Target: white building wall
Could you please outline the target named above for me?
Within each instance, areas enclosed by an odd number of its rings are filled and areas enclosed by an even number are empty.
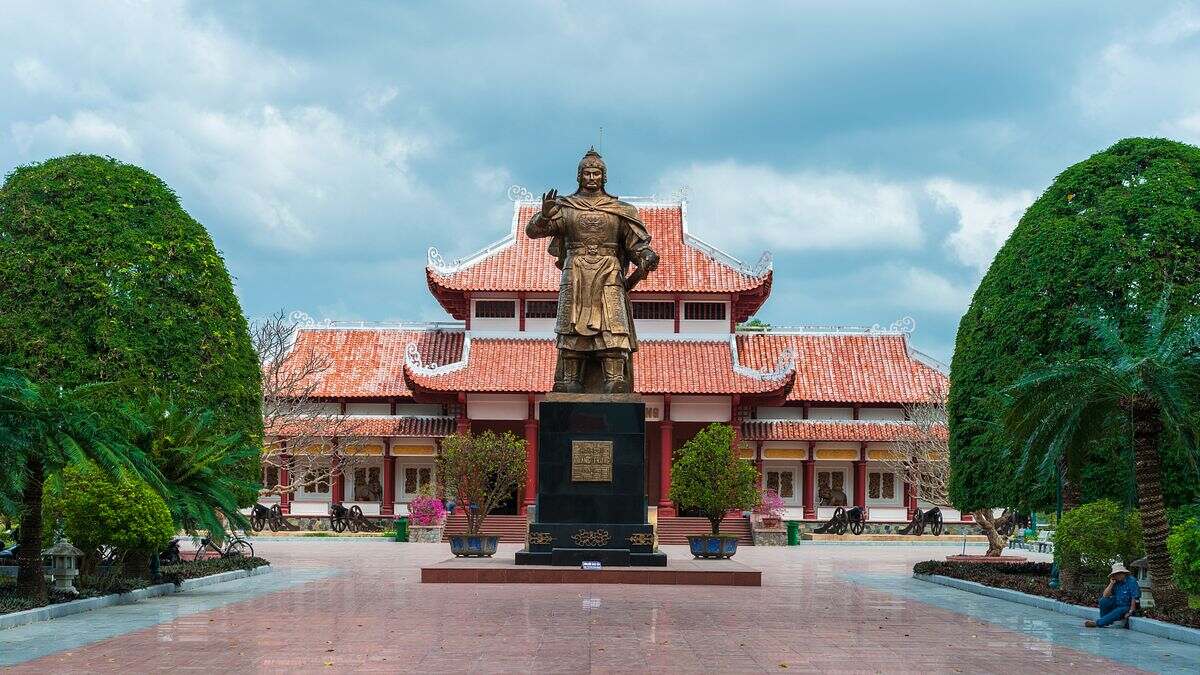
[[[655,335],[674,334],[674,319],[634,319],[636,333],[641,337]]]
[[[467,394],[467,407],[468,417],[473,420],[523,420],[527,418],[528,410],[528,400],[525,395],[515,394]]]
[[[901,408],[872,408],[864,407],[860,408],[859,415],[860,420],[879,421],[902,421],[905,419],[904,410]]]
[[[386,403],[347,403],[346,412],[349,415],[389,415],[391,412],[390,404]]]
[[[781,407],[759,406],[756,409],[757,419],[770,420],[798,420],[803,419],[803,408],[799,407]]]
[[[731,418],[731,398],[727,396],[673,396],[670,409],[671,420],[679,422],[729,422]]]
[[[853,420],[853,408],[835,407],[824,407],[812,406],[809,410],[809,419],[820,420]]]

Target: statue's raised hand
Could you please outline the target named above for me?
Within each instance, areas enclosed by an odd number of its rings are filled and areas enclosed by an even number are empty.
[[[553,216],[557,208],[557,189],[552,189],[542,194],[542,212],[544,216],[549,217]]]

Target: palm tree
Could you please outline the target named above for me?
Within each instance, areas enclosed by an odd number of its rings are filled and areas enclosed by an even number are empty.
[[[224,538],[225,527],[244,528],[249,522],[239,510],[239,500],[258,493],[260,485],[245,478],[247,463],[259,463],[261,450],[241,433],[226,434],[219,431],[212,411],[183,411],[172,403],[156,395],[150,395],[140,401],[122,405],[129,442],[151,461],[161,474],[165,490],[162,495],[172,513],[176,526],[190,533],[203,529],[218,542]]]
[[[1169,611],[1187,607],[1186,598],[1173,583],[1170,558],[1165,543],[1168,532],[1162,489],[1161,448],[1165,436],[1179,443],[1193,458],[1197,456],[1197,434],[1200,428],[1200,322],[1194,316],[1169,324],[1167,320],[1168,293],[1163,295],[1139,329],[1140,338],[1126,339],[1114,318],[1104,317],[1085,319],[1102,351],[1099,356],[1055,364],[1022,377],[1009,388],[1010,400],[1003,422],[1021,451],[1020,471],[1035,470],[1052,475],[1058,466],[1079,467],[1090,443],[1114,437],[1131,438],[1138,502],[1156,603]]]
[[[70,389],[33,382],[15,369],[0,369],[0,457],[5,474],[3,482],[10,499],[19,499],[20,523],[17,590],[23,596],[44,600],[46,593],[41,554],[43,546],[42,500],[44,479],[70,463],[89,460],[111,475],[129,469],[161,490],[157,472],[144,455],[126,443],[121,435],[110,427],[94,405],[98,395],[108,388],[102,385],[86,385]]]

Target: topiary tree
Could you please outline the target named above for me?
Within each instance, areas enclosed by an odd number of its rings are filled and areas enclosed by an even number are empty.
[[[93,464],[88,462],[71,465],[47,480],[43,509],[48,526],[60,525],[65,536],[94,560],[96,550],[101,546],[111,546],[125,555],[127,570],[135,576],[145,576],[148,570],[149,557],[163,548],[174,537],[175,529],[170,511],[161,496],[141,479],[123,474],[115,478],[108,476]]]
[[[438,485],[447,498],[455,500],[457,505],[467,509],[467,535],[478,535],[486,517],[497,507],[509,499],[518,486],[524,484],[526,478],[525,441],[508,431],[498,435],[490,429],[479,434],[465,433],[452,435],[443,439],[440,453],[436,461]]]
[[[1054,506],[1054,480],[1015,472],[1018,461],[999,420],[1004,410],[1004,391],[1024,374],[1045,364],[1099,355],[1100,347],[1088,328],[1075,320],[1080,306],[1093,308],[1127,326],[1142,325],[1125,317],[1146,315],[1167,285],[1175,286],[1170,314],[1194,312],[1200,286],[1200,149],[1166,139],[1126,139],[1063,172],[1028,210],[994,260],[959,325],[951,370],[948,409],[950,421],[951,499],[963,511],[1000,506],[1047,509]],[[1116,449],[1128,439],[1096,443],[1082,461],[1068,469],[1068,503],[1107,496],[1131,502],[1132,468]],[[1194,500],[1200,492],[1200,480],[1164,480],[1168,506]],[[1165,476],[1195,476],[1176,446],[1169,443],[1163,448]]]
[[[111,399],[114,404],[155,391],[166,393],[184,409],[214,409],[218,428],[226,433],[242,432],[254,447],[261,447],[260,374],[248,330],[224,263],[204,228],[182,209],[175,194],[157,177],[135,166],[96,156],[72,155],[14,169],[0,188],[0,350],[0,366],[16,367],[37,382],[69,389],[95,382],[114,383]],[[40,503],[43,476],[54,469],[35,451],[26,454],[23,503]],[[239,469],[249,480],[259,475],[258,459],[248,458]],[[248,505],[257,495],[249,489],[238,501]]]
[[[686,509],[696,509],[710,521],[713,535],[719,535],[719,526],[726,512],[732,509],[751,509],[760,503],[761,497],[758,487],[758,475],[754,465],[735,456],[733,445],[733,429],[729,424],[713,423],[703,429],[679,450],[672,466],[670,498]]]
[[[1144,555],[1141,518],[1136,510],[1124,510],[1111,500],[1102,500],[1079,506],[1064,514],[1055,532],[1055,558],[1064,572],[1063,581],[1074,580],[1078,574],[1083,573],[1102,578],[1107,576],[1110,564],[1120,562],[1127,565]]]
[[[184,410],[214,410],[216,427],[225,433],[242,432],[255,447],[261,447],[262,428],[259,365],[249,337],[248,328],[223,261],[204,227],[183,210],[175,193],[152,173],[113,159],[87,155],[71,155],[13,169],[0,191],[0,350],[0,365],[18,368],[34,380],[69,387],[95,382],[116,383],[115,401],[154,391],[166,394]],[[260,470],[257,459],[249,458],[241,469],[247,479],[256,480]],[[246,505],[257,496],[252,489],[238,499]]]

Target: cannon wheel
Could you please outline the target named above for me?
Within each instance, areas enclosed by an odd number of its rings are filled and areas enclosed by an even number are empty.
[[[936,536],[941,536],[943,529],[943,521],[940,512],[933,521],[930,528],[932,533]]]
[[[857,536],[862,534],[864,530],[864,523],[860,520],[855,521],[851,521],[849,525],[850,530],[853,534]]]
[[[344,519],[334,516],[330,516],[331,524],[331,529],[335,532],[339,533],[344,532],[347,528],[347,524]]]
[[[261,532],[266,526],[266,518],[258,515],[251,515],[250,522],[251,527],[254,532]]]

